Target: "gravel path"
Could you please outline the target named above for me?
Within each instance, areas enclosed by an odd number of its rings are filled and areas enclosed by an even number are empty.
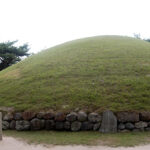
[[[125,148],[124,147],[114,148],[102,146],[52,146],[46,147],[42,145],[30,145],[20,140],[14,139],[16,138],[8,137],[4,137],[2,142],[1,140],[0,143],[0,150],[18,150],[16,149],[21,150],[150,150],[150,145],[141,146]]]

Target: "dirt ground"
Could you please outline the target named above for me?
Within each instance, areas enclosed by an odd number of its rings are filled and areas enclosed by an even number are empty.
[[[3,137],[3,141],[0,141],[0,150],[20,150],[18,149],[23,150],[150,150],[150,145],[141,146],[125,148],[126,147],[120,147],[114,148],[103,146],[70,146],[72,145],[68,146],[52,146],[34,145],[32,144],[30,145],[20,140],[10,137]]]

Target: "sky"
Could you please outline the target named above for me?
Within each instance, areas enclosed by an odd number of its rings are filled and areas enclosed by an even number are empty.
[[[116,35],[133,36],[134,33],[140,33],[143,38],[150,38],[150,0],[0,0],[0,42],[19,40],[18,44],[28,43],[30,47],[30,52],[36,53],[44,49],[72,40],[87,37],[101,35]]]

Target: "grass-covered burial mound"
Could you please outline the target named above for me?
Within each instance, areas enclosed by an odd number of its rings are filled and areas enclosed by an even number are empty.
[[[21,62],[6,69],[0,72],[0,106],[13,107],[18,110],[24,110],[28,109],[33,110],[45,109],[64,110],[72,110],[76,108],[92,111],[94,110],[101,111],[105,109],[109,109],[114,111],[127,110],[150,110],[150,43],[133,38],[117,36],[97,36],[68,42],[48,49],[30,57]]]

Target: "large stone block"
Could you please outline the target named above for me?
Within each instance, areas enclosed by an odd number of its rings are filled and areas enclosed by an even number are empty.
[[[101,115],[100,115],[97,113],[90,113],[88,116],[88,120],[93,123],[95,123],[100,122],[102,118]]]
[[[37,118],[33,118],[35,119],[32,119],[30,123],[31,123],[31,130],[39,130],[43,128],[45,124],[45,121],[41,120]]]
[[[8,130],[10,126],[9,122],[7,121],[3,121],[2,124],[2,129],[4,130]]]
[[[77,120],[77,113],[73,112],[72,112],[66,116],[66,120],[72,122]]]
[[[117,116],[118,121],[123,123],[126,122],[139,122],[139,113],[133,112],[119,112],[118,111]]]
[[[144,112],[140,113],[140,120],[143,121],[150,121],[150,112]]]
[[[55,121],[61,121],[59,122],[64,121],[65,121],[66,117],[66,115],[64,113],[60,112],[59,112],[55,114]]]
[[[144,128],[148,127],[148,123],[146,122],[141,121],[136,123],[135,122],[135,127],[139,129],[140,128]]]
[[[78,113],[78,121],[79,121],[83,122],[87,120],[87,114],[85,112],[81,111]]]
[[[13,114],[9,113],[8,113],[4,115],[3,120],[5,121],[9,121],[13,120]]]
[[[16,121],[16,130],[19,131],[25,131],[30,130],[30,122],[26,120],[18,120],[20,121]]]
[[[117,132],[117,119],[115,115],[114,115],[112,111],[106,110],[108,111],[103,112],[102,121],[100,129],[100,132],[105,133],[112,133]]]
[[[33,112],[23,112],[22,116],[24,120],[32,120],[35,116],[36,114]]]
[[[79,131],[81,128],[82,123],[78,121],[76,121],[72,123],[71,126],[71,131]]]
[[[45,129],[48,130],[53,130],[55,128],[55,124],[54,120],[46,120],[45,123]]]
[[[49,120],[53,119],[55,115],[54,114],[53,112],[48,112],[44,114],[43,117],[44,119]]]
[[[22,120],[22,113],[15,113],[14,115],[14,119],[17,120]]]

